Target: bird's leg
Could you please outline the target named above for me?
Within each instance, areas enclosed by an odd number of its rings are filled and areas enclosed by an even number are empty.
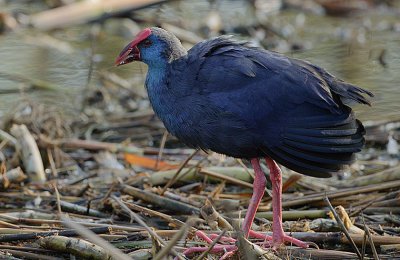
[[[251,237],[266,240],[271,240],[273,239],[269,236],[254,232],[250,229],[260,202],[264,194],[266,182],[265,176],[261,168],[258,158],[253,158],[251,162],[255,172],[255,178],[253,183],[254,189],[253,193],[244,221],[242,225],[242,229],[246,238]],[[218,253],[224,252],[224,254],[220,260],[229,257],[237,251],[237,245],[222,244],[218,244],[210,251],[214,253]],[[212,234],[208,236],[202,231],[197,231],[196,236],[207,242],[210,245],[218,235]],[[193,247],[189,248],[182,253],[185,255],[189,255],[193,253],[206,251],[209,248],[205,247]],[[219,240],[222,242],[235,243],[236,241],[234,238],[223,237]]]
[[[265,159],[268,166],[270,170],[270,179],[272,183],[272,196],[273,218],[273,222],[272,227],[273,233],[272,240],[273,248],[277,248],[282,245],[286,242],[288,242],[303,248],[307,248],[308,244],[304,242],[286,235],[283,230],[282,223],[282,178],[281,171],[277,164],[271,158],[267,157]]]
[[[250,201],[250,204],[247,211],[244,221],[242,225],[242,229],[244,233],[244,238],[248,238],[251,227],[252,224],[257,210],[264,193],[266,185],[266,178],[261,168],[258,158],[254,158],[250,160],[253,167],[255,173],[255,177],[253,183],[253,194]]]
[[[254,190],[242,227],[245,238],[251,237],[268,241],[265,246],[274,248],[274,250],[286,242],[291,243],[300,247],[307,248],[308,244],[285,234],[282,227],[282,206],[281,202],[282,188],[282,183],[281,172],[277,164],[271,159],[267,157],[266,162],[270,170],[270,177],[272,184],[273,224],[273,236],[271,237],[251,230],[251,226],[260,202],[264,194],[266,183],[266,179],[259,162],[258,158],[251,159],[251,162],[255,172],[255,178],[253,184]],[[228,244],[216,244],[211,251],[213,253],[224,253],[220,260],[225,259],[233,255],[238,249],[236,245]],[[208,236],[202,231],[197,231],[195,235],[210,244],[219,236],[215,234],[212,234]],[[209,247],[194,247],[186,249],[183,253],[185,256],[195,253],[207,251]],[[227,237],[222,237],[219,242],[226,243],[236,243],[235,239]]]

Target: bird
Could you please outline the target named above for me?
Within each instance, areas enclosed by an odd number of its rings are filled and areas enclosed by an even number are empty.
[[[284,233],[282,226],[282,173],[278,164],[301,174],[322,178],[328,178],[341,171],[355,160],[355,154],[361,150],[365,142],[365,131],[361,122],[356,118],[351,106],[357,103],[370,105],[371,92],[337,78],[324,69],[307,61],[291,58],[277,52],[269,51],[245,41],[236,40],[233,36],[220,36],[197,43],[189,50],[185,49],[177,37],[162,28],[153,27],[144,29],[121,51],[114,64],[120,66],[136,61],[144,62],[148,67],[145,85],[150,102],[155,112],[170,133],[188,146],[250,161],[255,173],[252,196],[241,229],[245,238],[251,236],[265,239],[271,248],[278,248],[287,242],[307,249],[309,244],[291,237]],[[269,168],[272,187],[272,202],[273,212],[272,237],[265,236],[250,229],[266,186],[266,178],[260,165],[263,158]],[[226,259],[237,251],[236,245],[215,245],[212,252],[224,253],[221,259]],[[209,247],[196,247],[185,250],[184,255],[205,251]],[[211,244],[215,236],[208,236],[200,231],[197,235]]]

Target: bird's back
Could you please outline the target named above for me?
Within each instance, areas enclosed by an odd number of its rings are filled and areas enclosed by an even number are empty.
[[[360,150],[364,143],[364,130],[361,123],[356,119],[347,103],[351,101],[369,104],[362,94],[372,95],[371,93],[335,78],[323,69],[306,62],[288,58],[280,54],[250,47],[245,43],[236,42],[226,37],[220,37],[198,44],[190,50],[187,56],[172,63],[169,69],[169,79],[165,99],[172,103],[168,112],[162,111],[161,118],[170,132],[189,145],[235,157],[246,158],[269,156],[283,165],[300,173],[320,177],[327,177],[341,169],[343,165],[351,163],[354,158],[354,153]]]

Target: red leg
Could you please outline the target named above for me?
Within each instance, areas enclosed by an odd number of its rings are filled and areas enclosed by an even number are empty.
[[[271,158],[267,157],[265,159],[268,166],[270,170],[270,179],[272,183],[272,196],[273,218],[273,223],[272,227],[273,233],[272,239],[273,247],[276,248],[285,243],[288,242],[303,248],[307,248],[308,244],[304,242],[291,237],[285,234],[283,230],[282,223],[282,180],[281,171],[277,164]]]
[[[246,238],[249,236],[249,232],[255,216],[257,210],[260,202],[264,194],[265,189],[266,185],[266,179],[264,174],[260,166],[259,159],[254,157],[251,161],[255,174],[255,178],[253,182],[253,193],[244,221],[242,225],[242,229],[244,233],[244,237]]]
[[[273,235],[272,237],[261,234],[250,229],[260,202],[264,194],[266,179],[264,174],[260,166],[258,158],[251,159],[251,162],[255,172],[255,178],[253,184],[254,190],[244,221],[242,225],[242,229],[246,238],[251,237],[268,241],[263,246],[276,248],[285,243],[288,242],[304,248],[308,248],[308,244],[294,238],[290,237],[283,232],[282,223],[282,206],[281,202],[282,184],[281,172],[277,164],[271,159],[267,157],[266,162],[270,170],[270,178],[272,183],[273,195],[272,201],[273,211]],[[213,253],[224,253],[220,260],[229,258],[231,256],[237,251],[237,246],[230,244],[218,244],[210,251]],[[215,234],[208,236],[203,231],[197,231],[196,235],[205,241],[210,244],[219,236]],[[198,252],[203,252],[209,249],[206,247],[192,247],[183,252],[184,255],[189,255]],[[236,240],[228,237],[222,237],[219,242],[226,243],[235,243]]]

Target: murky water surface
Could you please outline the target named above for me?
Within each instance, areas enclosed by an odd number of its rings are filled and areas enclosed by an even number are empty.
[[[289,52],[285,54],[298,58],[306,59],[323,67],[343,79],[370,90],[376,94],[373,108],[360,107],[355,108],[363,120],[375,120],[400,117],[400,21],[396,21],[395,14],[379,11],[349,18],[339,18],[300,13],[293,11],[285,11],[280,13],[272,13],[268,15],[268,23],[281,30],[288,38],[305,46],[305,50],[298,52]],[[18,93],[3,93],[18,89],[23,85],[0,77],[0,113],[5,113],[23,99],[54,104],[71,113],[76,113],[81,103],[82,97],[86,92],[90,60],[90,26],[83,26],[51,33],[52,40],[50,46],[46,43],[48,35],[31,30],[21,30],[0,36],[0,73],[10,73],[48,81],[59,86],[59,91],[50,91],[38,90],[25,92],[22,96]],[[198,23],[203,24],[211,8],[222,10],[221,15],[222,21],[232,26],[236,23],[251,24],[252,10],[240,1],[223,1],[217,6],[212,7],[202,1],[178,1],[159,10],[151,10],[137,15],[150,15],[155,13],[168,20],[179,19],[187,24],[187,28],[198,28]],[[133,74],[145,76],[146,66],[137,64],[119,68],[113,67],[113,61],[120,50],[130,39],[121,36],[119,22],[114,20],[106,22],[103,32],[94,42],[95,64],[91,85],[95,85],[96,78],[105,71],[116,73],[128,78]],[[18,6],[30,13],[34,9],[30,6]],[[379,57],[384,49],[384,67],[379,61]],[[15,7],[5,6],[0,5],[0,9]],[[397,31],[391,27],[397,24]]]

